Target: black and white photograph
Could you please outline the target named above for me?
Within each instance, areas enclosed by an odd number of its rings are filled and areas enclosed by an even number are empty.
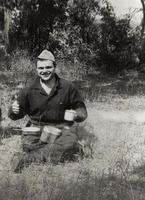
[[[0,0],[0,200],[145,200],[145,0]]]

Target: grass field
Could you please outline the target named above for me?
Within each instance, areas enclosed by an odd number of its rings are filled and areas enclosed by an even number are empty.
[[[10,171],[10,159],[15,151],[19,151],[21,142],[20,137],[16,135],[8,138],[3,138],[0,148],[0,200],[27,199],[37,199],[72,200],[76,199],[81,200],[91,199],[92,200],[113,200],[117,199],[124,200],[141,200],[145,199],[145,194],[144,190],[145,184],[145,116],[145,96],[136,96],[125,98],[119,96],[113,97],[108,95],[98,98],[102,100],[92,102],[86,101],[89,117],[84,123],[79,126],[81,130],[85,127],[85,132],[81,131],[80,136],[86,142],[85,149],[89,156],[77,163],[67,163],[64,165],[53,166],[49,165],[32,165],[28,168],[25,168],[21,174],[15,174]],[[4,133],[7,126],[18,126],[24,123],[23,121],[13,122],[8,119],[6,115],[6,110],[7,106],[10,102],[10,97],[7,91],[3,91],[3,98],[2,109],[5,110],[5,119],[2,123]],[[90,149],[92,150],[90,157]]]

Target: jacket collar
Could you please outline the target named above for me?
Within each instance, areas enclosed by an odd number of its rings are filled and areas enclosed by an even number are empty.
[[[40,79],[41,78],[37,77],[31,87],[31,89],[42,90],[42,88],[40,83]],[[55,73],[56,82],[55,87],[56,89],[60,89],[62,87],[61,82],[61,81],[60,77],[56,74]]]

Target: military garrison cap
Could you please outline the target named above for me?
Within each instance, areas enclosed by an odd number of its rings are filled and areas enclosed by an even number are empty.
[[[39,56],[38,55],[38,59],[49,60],[55,62],[55,58],[53,54],[49,51],[47,50],[43,50]]]

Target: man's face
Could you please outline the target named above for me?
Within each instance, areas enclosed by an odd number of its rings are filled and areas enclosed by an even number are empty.
[[[37,64],[37,73],[40,78],[44,81],[46,81],[51,80],[54,75],[55,71],[55,69],[54,65],[52,61],[47,60],[45,61],[38,61]]]

